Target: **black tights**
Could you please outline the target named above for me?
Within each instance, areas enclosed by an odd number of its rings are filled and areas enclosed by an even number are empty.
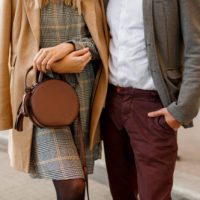
[[[84,200],[85,192],[85,183],[83,179],[72,179],[68,180],[53,180],[53,182],[56,192],[57,196],[57,200]]]

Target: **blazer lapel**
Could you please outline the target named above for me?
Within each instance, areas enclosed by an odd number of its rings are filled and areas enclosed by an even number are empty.
[[[27,0],[24,0],[24,3],[27,16],[28,20],[30,24],[30,26],[34,36],[37,43],[39,49],[40,39],[40,8],[30,8],[27,3]]]
[[[152,37],[154,40],[154,31],[153,14],[153,0],[143,0],[143,8],[144,22],[145,36],[147,44],[153,43],[152,42]]]

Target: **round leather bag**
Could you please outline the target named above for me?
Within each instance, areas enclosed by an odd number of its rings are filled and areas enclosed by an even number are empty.
[[[30,108],[32,121],[39,127],[48,127],[57,128],[64,127],[68,125],[72,124],[77,117],[79,110],[79,100],[74,88],[64,81],[55,79],[51,79],[40,83],[35,87],[32,93],[30,100]]]

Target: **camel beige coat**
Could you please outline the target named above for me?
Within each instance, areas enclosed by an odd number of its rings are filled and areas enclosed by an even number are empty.
[[[40,10],[31,8],[28,7],[26,0],[1,0],[0,3],[0,130],[12,129],[16,116],[17,110],[24,92],[24,79],[26,71],[32,64],[33,59],[39,49],[40,39]],[[102,62],[97,78],[94,93],[90,132],[90,148],[92,149],[95,143],[100,142],[99,121],[100,115],[105,102],[107,88],[108,72],[108,36],[104,10],[103,0],[82,0],[82,11],[84,18],[99,52]],[[17,132],[13,129],[9,139],[9,153],[11,162],[11,166],[18,170],[28,172],[29,168],[30,157],[32,137],[32,131],[33,125],[29,119],[24,119],[24,132]],[[35,79],[35,73],[33,72],[29,77],[29,82],[32,83]]]

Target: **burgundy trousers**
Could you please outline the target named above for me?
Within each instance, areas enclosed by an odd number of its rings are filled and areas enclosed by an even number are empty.
[[[163,107],[157,92],[155,91],[144,90],[129,88],[121,88],[109,85],[106,107],[102,116],[102,137],[104,142],[106,162],[110,186],[112,196],[114,200],[134,200],[138,199],[138,193],[140,200],[170,200],[173,181],[173,176],[177,153],[177,134],[166,122],[164,116],[152,118],[147,117],[147,112],[155,111]]]

